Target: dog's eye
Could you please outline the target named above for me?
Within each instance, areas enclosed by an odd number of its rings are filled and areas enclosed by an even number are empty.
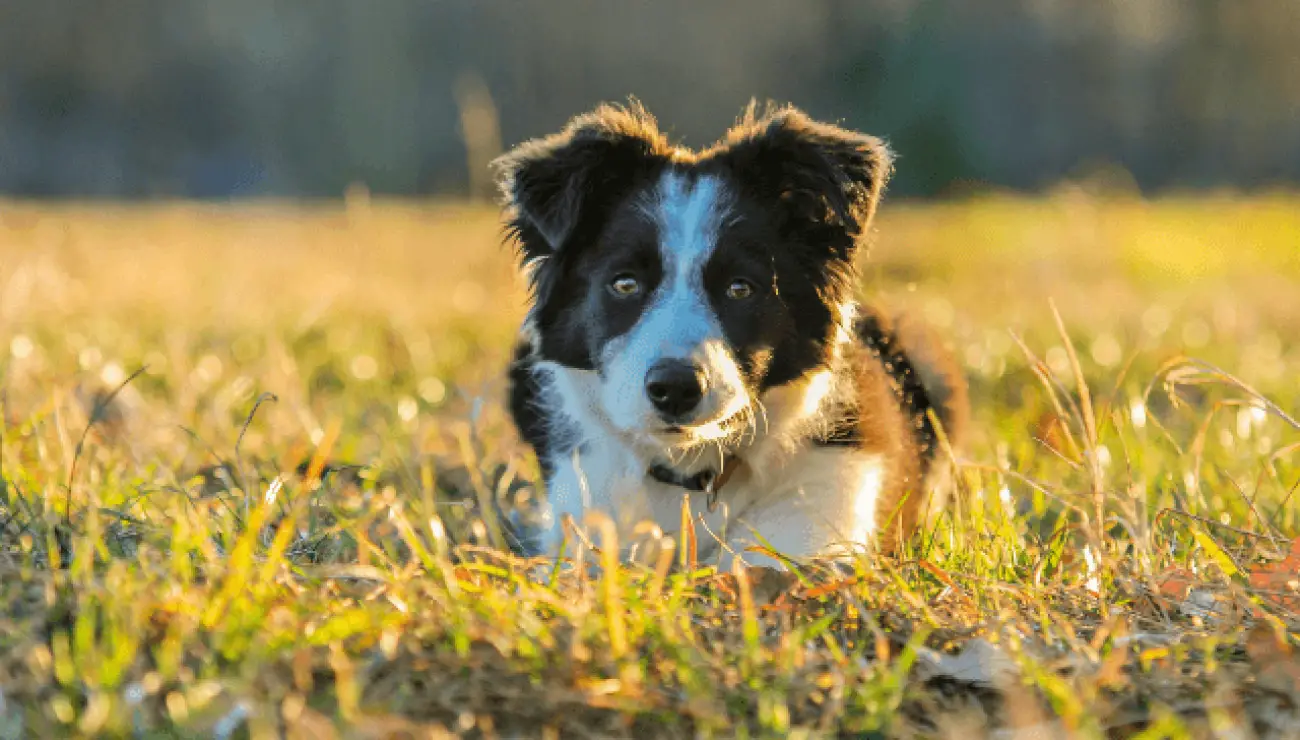
[[[610,283],[608,287],[609,291],[616,297],[621,298],[629,298],[638,295],[642,289],[636,278],[628,274],[622,274],[615,277]]]
[[[731,282],[726,291],[726,295],[729,299],[736,300],[742,300],[751,297],[755,291],[753,284],[746,280],[738,278]]]

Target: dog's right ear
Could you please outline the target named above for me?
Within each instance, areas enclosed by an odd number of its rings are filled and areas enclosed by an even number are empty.
[[[658,129],[655,119],[635,102],[628,106],[603,105],[591,112],[574,118],[560,133],[523,143],[493,163],[510,215],[509,227],[518,242],[525,265],[563,249],[584,221],[614,203],[647,167],[669,160],[671,147]]]

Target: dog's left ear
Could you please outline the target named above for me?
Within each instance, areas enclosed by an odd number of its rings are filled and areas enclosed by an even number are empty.
[[[835,225],[843,228],[850,241],[849,248],[867,231],[892,169],[892,156],[885,144],[878,138],[815,121],[796,108],[786,107],[762,116],[755,115],[752,108],[728,134],[716,156],[734,171],[741,186],[757,188],[761,195],[779,200],[786,217],[800,223],[818,225]]]

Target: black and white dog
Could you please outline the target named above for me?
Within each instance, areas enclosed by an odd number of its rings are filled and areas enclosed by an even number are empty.
[[[576,118],[559,134],[523,144],[496,162],[509,210],[509,229],[530,279],[533,300],[510,373],[510,408],[521,435],[537,452],[546,481],[543,552],[557,551],[566,514],[581,526],[587,510],[608,513],[624,532],[648,519],[670,534],[680,527],[683,494],[690,494],[691,512],[714,536],[708,544],[717,555],[772,565],[764,547],[791,557],[849,554],[873,543],[893,543],[918,523],[940,477],[935,417],[951,440],[960,432],[966,404],[964,384],[941,354],[857,305],[855,264],[891,168],[891,155],[880,140],[815,121],[793,108],[748,114],[714,147],[695,152],[669,143],[647,111],[637,106],[605,106]]]

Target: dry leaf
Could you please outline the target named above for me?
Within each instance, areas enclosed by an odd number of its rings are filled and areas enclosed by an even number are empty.
[[[950,591],[958,596],[970,606],[974,607],[975,603],[971,599],[953,580],[947,573],[935,565],[924,559],[918,561],[919,566],[935,577],[938,580]]]
[[[801,598],[808,599],[820,598],[832,594],[859,583],[861,579],[857,577],[850,577],[807,588],[801,593]]]
[[[1171,609],[1187,616],[1197,617],[1208,620],[1220,617],[1225,608],[1214,593],[1208,589],[1196,587],[1204,581],[1190,571],[1182,568],[1172,568],[1160,577],[1157,582],[1157,598],[1167,609]]]
[[[1284,559],[1276,562],[1258,565],[1250,569],[1248,579],[1252,588],[1265,592],[1258,595],[1265,601],[1281,609],[1300,611],[1300,536],[1292,541],[1290,551]]]
[[[1175,604],[1185,598],[1198,580],[1192,572],[1183,568],[1172,568],[1159,578],[1157,585],[1157,589],[1160,594],[1173,599]]]

